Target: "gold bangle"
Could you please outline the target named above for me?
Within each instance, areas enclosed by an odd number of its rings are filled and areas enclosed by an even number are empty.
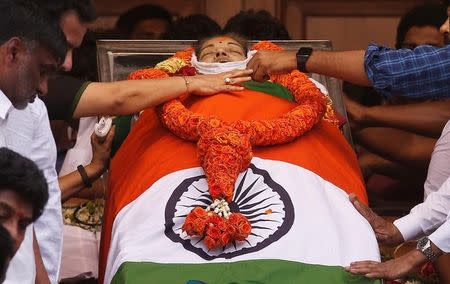
[[[182,76],[182,77],[184,80],[186,88],[186,93],[187,95],[191,92],[189,92],[189,87],[190,81],[187,81],[189,80],[185,77],[187,76]]]

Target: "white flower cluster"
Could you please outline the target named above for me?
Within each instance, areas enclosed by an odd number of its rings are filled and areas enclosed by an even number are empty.
[[[212,211],[217,214],[221,217],[228,219],[231,214],[230,208],[226,200],[224,199],[215,199],[213,203],[211,205],[207,206],[206,211]]]

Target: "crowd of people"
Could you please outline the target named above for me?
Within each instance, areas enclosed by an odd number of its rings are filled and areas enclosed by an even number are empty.
[[[409,214],[392,222],[384,220],[353,195],[349,196],[350,202],[372,227],[380,244],[398,245],[406,241],[420,239],[416,249],[401,257],[386,262],[362,261],[352,262],[345,270],[371,278],[397,279],[409,273],[416,267],[428,261],[435,263],[442,283],[450,283],[450,236],[450,172],[448,167],[450,156],[450,108],[449,104],[450,88],[449,2],[445,1],[440,5],[429,4],[417,7],[403,17],[398,27],[396,50],[372,44],[366,50],[335,52],[302,48],[297,51],[258,51],[248,59],[245,69],[184,77],[177,76],[150,80],[98,82],[95,54],[95,40],[101,38],[141,39],[202,40],[221,35],[232,39],[231,45],[240,44],[240,37],[257,40],[290,40],[290,36],[280,21],[265,11],[243,11],[228,20],[223,29],[209,17],[199,14],[176,19],[164,8],[152,5],[136,7],[119,17],[114,31],[94,33],[87,28],[97,18],[91,0],[4,0],[0,5],[0,138],[0,283],[57,283],[63,278],[75,277],[73,281],[98,277],[98,247],[100,227],[76,215],[84,208],[101,215],[102,203],[96,200],[106,198],[105,183],[110,157],[120,145],[132,123],[134,114],[188,94],[207,96],[222,92],[243,91],[248,81],[265,82],[272,75],[298,70],[307,73],[316,73],[344,80],[347,94],[345,101],[353,136],[358,146],[360,167],[367,181],[374,173],[395,178],[409,186],[412,179],[423,201],[414,207]],[[228,48],[229,42],[225,40],[218,45],[211,44],[213,53],[198,52],[199,61],[221,63],[247,59],[246,44],[235,50]],[[69,253],[74,236],[95,244],[89,255],[94,264],[74,266],[70,259],[76,249]],[[93,128],[98,116],[115,116],[115,123],[104,140],[94,134]],[[76,143],[68,143],[67,129],[77,129]],[[350,84],[367,87],[355,95]],[[95,272],[91,276],[82,272]],[[376,98],[376,103],[366,104]],[[100,212],[90,209],[99,207]]]

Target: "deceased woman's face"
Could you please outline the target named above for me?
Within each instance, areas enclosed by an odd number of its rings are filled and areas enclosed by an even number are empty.
[[[241,61],[246,59],[246,55],[243,47],[235,40],[231,38],[227,37],[215,37],[203,43],[199,53],[198,60],[201,62],[205,62],[209,63],[218,62],[222,63],[226,62]]]

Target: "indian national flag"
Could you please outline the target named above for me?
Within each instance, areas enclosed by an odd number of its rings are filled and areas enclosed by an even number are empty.
[[[211,202],[204,173],[198,162],[196,145],[176,137],[163,127],[159,121],[155,110],[149,108],[143,114],[111,163],[110,188],[106,212],[101,252],[100,272],[104,283],[328,283],[374,283],[364,277],[349,275],[344,269],[350,262],[358,260],[379,260],[378,246],[373,232],[366,220],[361,217],[348,200],[348,193],[354,193],[364,202],[368,202],[355,155],[338,129],[323,120],[309,132],[291,143],[278,146],[253,148],[254,157],[249,168],[241,174],[236,182],[234,200],[231,206],[231,211],[243,213],[252,223],[252,233],[245,241],[232,243],[223,248],[209,251],[199,238],[188,238],[181,228],[186,215],[196,206],[206,207]],[[291,110],[296,104],[277,97],[251,90],[241,92],[220,94],[208,97],[192,97],[184,104],[190,109],[198,113],[218,116],[228,121],[274,118]]]

